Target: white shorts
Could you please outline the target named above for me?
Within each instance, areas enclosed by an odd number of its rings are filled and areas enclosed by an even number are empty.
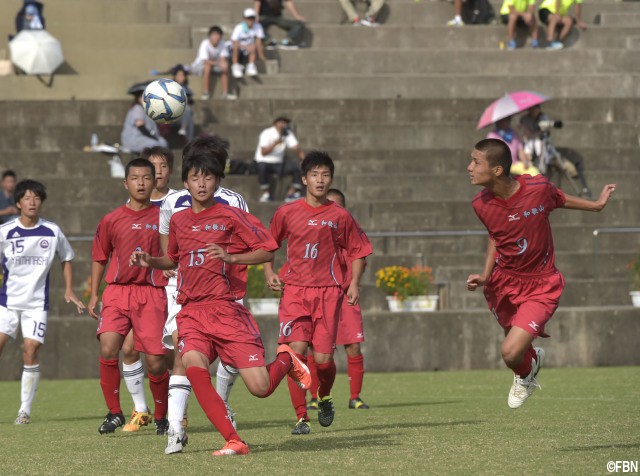
[[[14,341],[17,336],[18,323],[21,323],[21,329],[23,338],[28,338],[39,342],[43,344],[45,339],[47,322],[47,318],[48,312],[43,310],[10,310],[0,305],[0,332],[9,335]]]
[[[177,296],[177,292],[170,292],[172,293],[167,293],[168,311],[167,319],[163,329],[162,343],[165,348],[170,349],[174,349],[172,337],[173,332],[177,331],[176,315],[181,311],[181,305],[176,302]]]

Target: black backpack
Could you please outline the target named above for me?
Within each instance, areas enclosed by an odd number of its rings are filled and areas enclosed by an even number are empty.
[[[495,14],[492,6],[489,2],[489,0],[466,0],[463,4],[462,18],[465,24],[489,24],[494,20]]]

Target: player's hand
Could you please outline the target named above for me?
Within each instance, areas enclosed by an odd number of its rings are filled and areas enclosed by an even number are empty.
[[[78,298],[72,290],[68,290],[67,292],[66,290],[64,297],[66,302],[69,303],[71,302],[76,305],[77,308],[78,314],[82,314],[85,310],[85,306],[83,302]]]
[[[226,263],[232,263],[233,259],[231,255],[225,251],[222,247],[214,243],[207,244],[207,256],[213,259],[219,259]]]
[[[359,287],[357,284],[351,283],[348,289],[346,294],[347,300],[347,304],[353,306],[353,305],[357,305],[359,302],[359,294],[360,292]]]
[[[605,207],[612,195],[616,189],[616,184],[608,184],[604,186],[602,191],[597,201],[598,208],[601,210]]]
[[[98,296],[96,295],[92,295],[88,304],[87,308],[90,316],[97,320],[101,317],[97,314],[95,310],[98,302]]]
[[[283,283],[281,281],[279,277],[276,273],[272,273],[268,275],[265,275],[266,283],[267,287],[271,290],[275,292],[279,292],[282,291],[283,287]]]
[[[477,274],[473,274],[468,276],[468,278],[466,282],[468,292],[469,291],[475,291],[478,287],[483,286],[486,282],[487,281],[485,277],[481,275]]]
[[[177,276],[177,271],[175,270],[164,270],[162,273],[164,277],[169,279],[174,277]]]
[[[131,256],[129,266],[137,266],[145,268],[148,268],[149,266],[150,255],[143,251],[134,251]]]

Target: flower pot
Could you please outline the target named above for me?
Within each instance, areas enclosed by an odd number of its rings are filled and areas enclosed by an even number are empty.
[[[400,300],[394,296],[387,296],[386,298],[391,312],[432,312],[437,309],[438,297],[437,295],[424,295],[420,296],[408,296],[405,300]]]
[[[253,315],[277,315],[279,306],[279,298],[262,298],[258,299],[248,299],[250,309]]]
[[[640,307],[640,291],[632,291],[629,293],[632,299],[632,303],[633,307]]]

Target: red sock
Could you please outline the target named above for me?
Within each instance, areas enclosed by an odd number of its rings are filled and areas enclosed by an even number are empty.
[[[364,369],[363,356],[361,355],[355,357],[347,356],[348,363],[348,367],[347,371],[349,379],[350,385],[351,400],[358,398],[362,389],[362,386],[364,374]]]
[[[290,355],[286,352],[280,352],[274,361],[266,366],[270,379],[270,383],[268,391],[262,398],[265,398],[272,394],[278,386],[281,381],[287,374],[291,367],[292,363]]]
[[[309,352],[307,358],[307,365],[309,369],[311,376],[312,382],[309,391],[311,395],[312,399],[317,399],[318,390],[319,384],[317,369],[313,356],[313,352]]]
[[[522,362],[513,370],[515,374],[522,378],[527,377],[531,373],[532,367],[532,362],[531,351],[534,349],[530,346],[525,353]],[[535,351],[533,353],[535,356]]]
[[[303,418],[307,421],[309,419],[307,414],[306,405],[306,391],[302,389],[288,376],[287,381],[288,385],[292,404],[296,413],[297,419]],[[296,353],[296,355],[303,363],[307,364],[307,357]]]
[[[534,360],[538,359],[537,358],[537,355],[535,350],[533,346],[531,344],[528,350],[528,355]]]
[[[154,412],[154,419],[157,420],[166,418],[168,407],[168,401],[169,375],[168,371],[165,371],[165,373],[159,377],[154,376],[151,374],[148,375],[150,388],[155,405]]]
[[[121,378],[118,359],[107,360],[100,357],[99,361],[100,379],[100,383],[103,392],[104,398],[110,413],[115,414],[122,413],[119,397],[119,391]]]
[[[211,377],[207,369],[195,367],[191,367],[186,370],[186,375],[199,403],[207,417],[216,428],[226,441],[234,440],[241,441],[241,440],[227,416],[227,410],[224,402],[214,388],[211,381]]]
[[[330,395],[333,384],[335,380],[336,370],[335,361],[332,360],[328,362],[323,364],[317,364],[317,369],[319,384],[318,391],[318,395],[320,399],[326,396]]]

